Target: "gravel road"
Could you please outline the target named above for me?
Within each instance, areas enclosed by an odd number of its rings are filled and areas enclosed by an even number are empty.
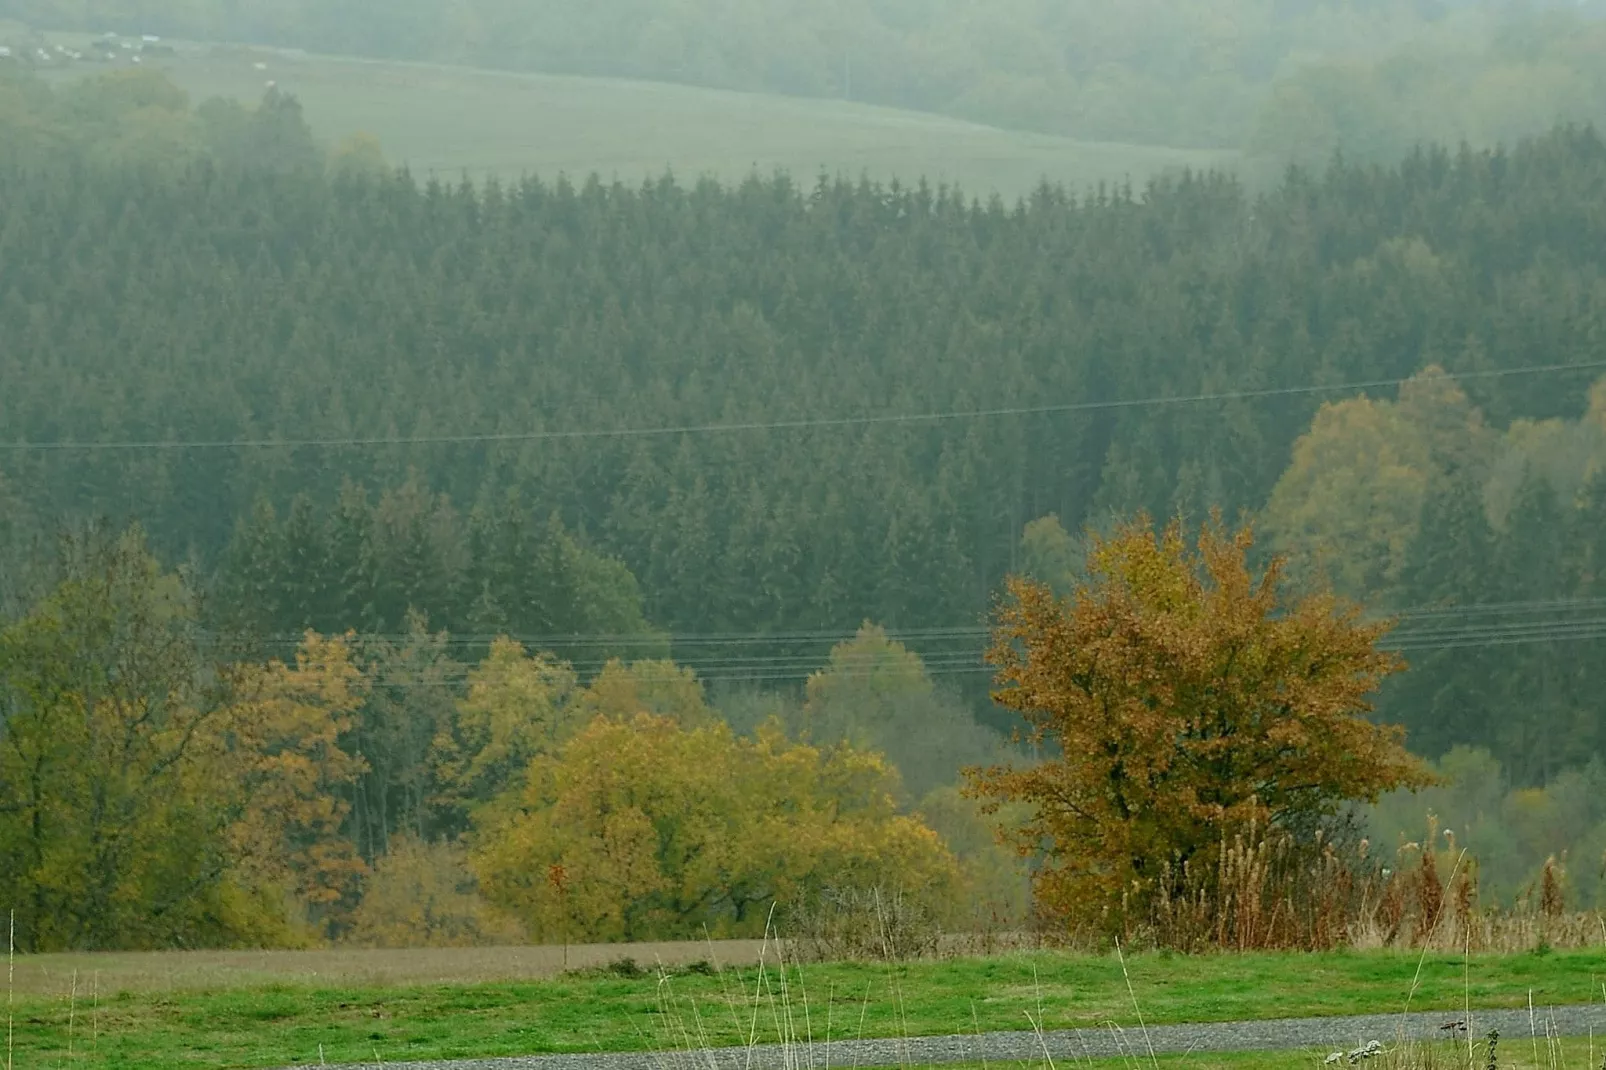
[[[1474,1011],[1468,1020],[1460,1011],[1152,1026],[1145,1031],[1130,1026],[1048,1032],[1040,1036],[1027,1031],[886,1040],[850,1040],[786,1046],[776,1045],[664,1053],[574,1054],[426,1062],[385,1062],[389,1070],[819,1070],[960,1063],[1041,1061],[1045,1051],[1057,1060],[1155,1053],[1297,1050],[1318,1055],[1361,1048],[1373,1040],[1388,1045],[1402,1039],[1482,1038],[1490,1029],[1498,1029],[1507,1042],[1526,1041],[1531,1036],[1606,1036],[1606,1005],[1584,1005],[1540,1009],[1531,1020],[1528,1011]]]

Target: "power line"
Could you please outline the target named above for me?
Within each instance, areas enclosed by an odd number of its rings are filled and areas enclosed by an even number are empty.
[[[117,452],[191,450],[240,450],[322,448],[364,448],[407,445],[464,445],[620,438],[635,438],[938,423],[965,420],[1185,405],[1220,401],[1247,400],[1400,387],[1412,381],[1491,379],[1606,367],[1606,359],[1576,363],[1539,365],[1428,376],[1367,380],[1325,385],[1311,385],[1116,400],[904,414],[886,414],[647,427],[574,429],[478,434],[357,437],[342,438],[71,442],[0,442],[0,450],[8,452]]]
[[[525,634],[500,632],[472,634],[448,633],[445,642],[449,645],[482,645],[498,639],[510,639],[527,646],[561,645],[568,646],[647,646],[665,642],[689,646],[751,645],[787,642],[809,642],[853,639],[858,633],[858,628],[787,632],[666,633],[574,633]],[[950,638],[967,638],[990,633],[984,624],[923,629],[884,629],[888,640],[926,640]],[[355,639],[401,642],[414,638],[412,633],[355,632]],[[278,644],[300,644],[305,633],[274,633],[255,637],[260,642]],[[435,633],[424,633],[424,637],[433,638]]]
[[[442,633],[352,632],[355,640],[400,644],[418,638],[446,646],[480,646],[505,638],[529,648],[652,647],[667,643],[670,647],[712,649],[800,643],[847,642],[859,636],[858,627],[777,632],[547,633],[446,633],[444,639],[436,638]],[[1520,601],[1422,605],[1380,614],[1403,622],[1396,635],[1436,634],[1440,629],[1454,629],[1456,620],[1502,614],[1523,615],[1554,611],[1580,611],[1606,607],[1606,598],[1571,598]],[[993,629],[986,623],[902,629],[883,628],[887,640],[904,643],[931,643],[969,640],[991,636]],[[281,632],[251,637],[266,646],[297,646],[304,640],[305,632]],[[1421,630],[1408,625],[1419,619],[1427,623]],[[340,637],[337,632],[325,637]]]
[[[1398,632],[1387,648],[1407,653],[1606,639],[1606,616],[1598,615],[1579,618],[1466,624],[1455,627],[1429,629],[1416,634]],[[833,666],[803,655],[741,656],[689,664],[700,683],[762,683],[801,682],[827,669],[837,679],[864,679],[874,677],[881,667],[859,663]],[[926,676],[935,677],[994,673],[994,667],[986,663],[981,651],[973,648],[920,654]],[[456,665],[451,671],[434,674],[428,679],[381,676],[370,683],[374,690],[463,689],[476,674],[476,666]],[[1606,605],[1606,599],[1565,600],[1475,604],[1464,607],[1470,620],[1487,616],[1489,612],[1532,612],[1546,608],[1578,609]],[[603,660],[566,662],[578,676],[598,672],[607,664]],[[1423,613],[1442,614],[1456,607],[1436,607]]]
[[[1528,613],[1552,609],[1582,609],[1606,606],[1606,598],[1565,598],[1561,599],[1530,600],[1505,602],[1479,602],[1459,604],[1437,604],[1396,610],[1393,615],[1403,620],[1410,620],[1448,616],[1464,616],[1506,613]]]
[[[1606,640],[1606,617],[1578,623],[1578,627],[1561,627],[1545,633],[1504,634],[1496,632],[1425,643],[1390,647],[1404,653],[1427,652],[1546,643]],[[734,683],[745,684],[803,682],[827,666],[799,669],[756,666],[755,671],[743,672],[728,668],[705,674],[697,671],[696,678],[700,683]],[[977,655],[926,664],[925,675],[935,677],[993,674],[996,670]],[[466,676],[431,680],[406,679],[374,682],[371,688],[407,691],[418,689],[461,688],[468,680]],[[832,670],[832,676],[847,679],[869,679],[874,673],[849,667]]]

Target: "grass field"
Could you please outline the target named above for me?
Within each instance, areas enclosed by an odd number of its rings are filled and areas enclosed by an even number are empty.
[[[669,976],[568,975],[548,980],[480,980],[473,983],[364,983],[362,962],[312,952],[299,974],[280,963],[277,984],[221,983],[174,954],[169,987],[116,982],[116,956],[53,959],[54,992],[24,991],[15,997],[17,1066],[59,1065],[72,1045],[72,1066],[140,1069],[189,1065],[263,1067],[324,1057],[333,1062],[668,1048],[674,1025],[695,1016],[715,1045],[748,1040],[759,977],[756,967],[720,963],[717,971],[680,970]],[[1527,1007],[1599,1001],[1606,976],[1606,955],[1597,951],[1472,957],[1355,952],[1314,955],[1139,956],[1128,961],[1133,988],[1147,1024],[1401,1011],[1416,982],[1411,1009]],[[791,977],[790,1000],[808,1007],[813,1036],[909,1036],[1028,1028],[1026,1014],[1040,1014],[1045,1029],[1135,1024],[1132,997],[1115,958],[1032,953],[891,967],[876,965],[810,965]],[[495,961],[511,972],[521,969],[517,957],[495,952],[422,953],[439,977],[486,977]],[[758,1025],[758,1041],[775,1040],[767,1009]]]
[[[1077,189],[1130,177],[1137,183],[1167,167],[1231,165],[1232,154],[1089,142],[997,129],[937,116],[850,103],[720,91],[665,84],[591,78],[515,74],[435,65],[389,62],[179,43],[177,55],[149,59],[198,99],[221,95],[255,103],[270,79],[302,100],[315,132],[330,141],[360,130],[378,136],[389,158],[420,173],[584,176],[593,172],[632,183],[670,170],[686,180],[707,174],[730,180],[782,170],[811,183],[818,172],[955,183],[976,196],[996,190],[1010,198],[1030,190],[1043,176]],[[106,69],[77,64],[54,76],[67,77]],[[61,34],[57,42],[82,47],[84,36]]]

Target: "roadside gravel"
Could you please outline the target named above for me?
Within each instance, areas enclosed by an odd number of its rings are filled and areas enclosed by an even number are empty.
[[[1056,1060],[1161,1053],[1302,1050],[1317,1056],[1361,1048],[1373,1040],[1388,1045],[1403,1039],[1422,1040],[1482,1037],[1492,1028],[1509,1040],[1547,1035],[1561,1037],[1606,1034],[1606,1004],[1542,1008],[1531,1017],[1527,1010],[1456,1012],[1440,1012],[1151,1026],[1144,1030],[1130,1026],[1034,1033],[1028,1031],[896,1039],[855,1040],[655,1053],[604,1053],[384,1063],[391,1070],[828,1070],[834,1068],[914,1066],[960,1063],[1041,1061],[1046,1052]],[[334,1070],[357,1070],[355,1065]]]

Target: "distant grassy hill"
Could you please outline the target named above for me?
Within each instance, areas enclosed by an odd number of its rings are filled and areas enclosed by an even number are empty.
[[[376,61],[256,49],[178,43],[174,54],[148,57],[145,63],[164,70],[198,100],[217,95],[255,102],[269,80],[300,97],[316,133],[329,141],[360,131],[378,136],[389,158],[419,173],[517,176],[522,173],[586,175],[592,172],[630,182],[670,170],[686,180],[707,174],[729,180],[782,169],[807,182],[819,172],[953,183],[981,197],[995,190],[1012,199],[1045,178],[1074,189],[1131,178],[1136,184],[1167,168],[1232,166],[1232,153],[1091,142],[999,129],[932,115],[843,102],[710,90],[667,84],[581,77],[516,74],[437,65]],[[77,63],[54,74],[64,78],[105,68]],[[83,35],[52,35],[65,44],[84,45]]]

